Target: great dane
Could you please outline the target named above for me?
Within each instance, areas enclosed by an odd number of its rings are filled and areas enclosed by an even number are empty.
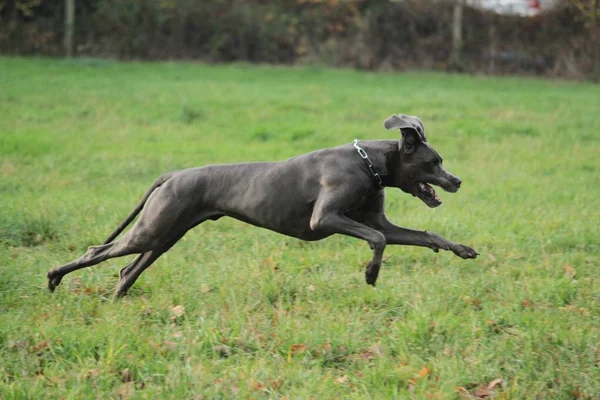
[[[374,253],[366,268],[366,283],[375,286],[386,245],[410,245],[427,247],[435,251],[450,250],[463,259],[476,258],[478,253],[470,247],[450,241],[434,233],[403,228],[392,224],[384,214],[384,187],[394,187],[419,198],[430,207],[438,207],[442,202],[431,185],[436,185],[449,192],[458,192],[462,180],[443,169],[441,156],[427,141],[423,124],[417,117],[400,114],[391,116],[383,122],[386,129],[400,129],[402,139],[362,141],[319,150],[278,162],[263,162],[211,165],[166,173],[153,183],[139,204],[102,245],[90,247],[82,257],[48,272],[48,287],[53,292],[66,274],[82,268],[92,266],[111,258],[134,254],[140,254],[121,270],[115,296],[122,297],[146,268],[184,236],[186,232],[205,221],[228,216],[253,225],[306,241],[317,241],[335,234],[347,235],[367,241]],[[137,214],[141,214],[133,227],[116,240],[117,236],[134,220]]]

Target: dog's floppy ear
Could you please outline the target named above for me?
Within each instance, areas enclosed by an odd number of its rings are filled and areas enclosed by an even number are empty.
[[[385,128],[389,130],[394,129],[400,129],[402,135],[403,143],[405,146],[406,151],[411,152],[418,144],[426,141],[424,126],[419,118],[415,116],[410,116],[402,114],[392,115],[384,121]]]

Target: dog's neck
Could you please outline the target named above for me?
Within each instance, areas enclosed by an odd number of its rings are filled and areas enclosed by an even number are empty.
[[[375,168],[382,178],[383,186],[388,187],[397,187],[397,180],[395,175],[398,169],[400,144],[399,140],[389,140],[385,141],[382,141],[381,146],[377,152],[376,160],[374,163]]]

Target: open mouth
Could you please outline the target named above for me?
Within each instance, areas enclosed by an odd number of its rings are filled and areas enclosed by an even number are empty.
[[[436,193],[433,187],[428,184],[424,182],[418,182],[417,186],[418,190],[416,195],[429,206],[433,208],[438,206],[442,204],[442,201]]]

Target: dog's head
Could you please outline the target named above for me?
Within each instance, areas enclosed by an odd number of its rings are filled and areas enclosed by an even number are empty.
[[[405,192],[410,193],[417,197],[430,207],[438,207],[442,202],[431,185],[436,185],[449,192],[457,192],[461,185],[461,179],[446,171],[442,165],[442,158],[438,152],[430,146],[426,139],[424,126],[418,117],[400,114],[391,116],[384,121],[385,129],[400,129],[402,136],[397,162],[394,167],[394,186],[398,187]]]

